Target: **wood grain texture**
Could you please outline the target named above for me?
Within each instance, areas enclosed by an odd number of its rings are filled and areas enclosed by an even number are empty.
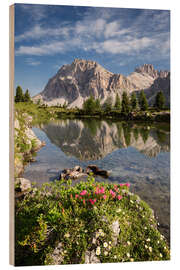
[[[15,238],[14,227],[15,223],[14,218],[14,5],[13,5],[9,7],[9,100],[9,147],[9,180],[9,263],[13,266],[15,262],[14,258],[15,256],[15,252],[14,243],[15,245],[14,236]]]

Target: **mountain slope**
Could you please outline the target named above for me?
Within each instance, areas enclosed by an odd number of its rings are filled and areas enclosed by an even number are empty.
[[[138,91],[148,89],[150,89],[158,78],[165,79],[168,73],[165,71],[160,71],[155,70],[153,66],[146,64],[141,67],[136,68],[133,73],[126,77],[121,74],[115,74],[107,70],[100,65],[95,61],[76,59],[71,64],[62,66],[57,73],[57,74],[50,79],[42,92],[33,98],[34,102],[36,102],[40,99],[44,103],[48,105],[54,105],[67,103],[69,107],[76,107],[76,106],[81,108],[85,100],[91,95],[95,97],[100,99],[102,105],[106,99],[110,97],[114,103],[117,92],[121,98],[123,92],[126,91],[129,95],[134,91]],[[156,91],[158,80],[153,88],[152,92]]]

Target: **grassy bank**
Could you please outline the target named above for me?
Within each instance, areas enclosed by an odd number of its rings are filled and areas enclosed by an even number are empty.
[[[33,124],[37,124],[39,123],[46,122],[52,119],[61,119],[90,118],[107,119],[131,121],[136,121],[159,122],[170,122],[170,110],[164,110],[158,111],[153,108],[149,108],[148,111],[134,111],[127,114],[123,113],[119,110],[112,109],[108,111],[102,110],[96,110],[92,112],[88,112],[82,109],[74,108],[64,108],[56,106],[48,107],[31,103],[26,103],[23,102],[15,104],[15,110],[21,114],[25,112],[33,117]]]
[[[139,261],[166,260],[170,259],[169,249],[163,236],[159,233],[153,212],[146,203],[137,196],[129,192],[129,183],[117,184],[96,183],[92,177],[86,182],[81,182],[73,186],[70,181],[65,184],[62,182],[57,182],[45,185],[40,189],[33,189],[25,195],[24,199],[17,201],[16,206],[16,265],[41,265],[58,264],[91,263]]]

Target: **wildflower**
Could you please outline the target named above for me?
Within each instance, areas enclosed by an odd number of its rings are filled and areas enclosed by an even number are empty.
[[[62,214],[64,214],[64,208],[62,208]]]
[[[85,200],[83,200],[83,204],[85,205]]]
[[[165,251],[166,250],[166,246],[164,246]]]
[[[102,229],[97,230],[99,231],[100,234],[102,231]]]
[[[108,246],[107,242],[104,242],[103,246],[106,248]]]
[[[96,199],[89,199],[90,202],[93,206],[96,201]]]
[[[146,244],[145,246],[146,250],[148,247]]]
[[[86,195],[87,191],[88,190],[84,190],[79,194],[83,196],[84,195]]]
[[[108,251],[109,250],[112,248],[110,244],[108,247]]]
[[[100,235],[100,233],[98,232],[96,232],[96,237],[97,239]]]
[[[130,201],[133,205],[134,202],[131,200]]]
[[[159,254],[162,259],[163,255],[160,253],[161,254]]]
[[[114,259],[118,258],[116,257],[118,256],[114,255]]]
[[[86,233],[87,233],[87,230],[83,231]]]
[[[98,192],[103,194],[105,192],[105,188],[103,187],[99,190],[100,191]]]
[[[127,241],[127,244],[130,245],[131,244],[130,241]]]
[[[129,259],[130,255],[130,254],[128,253],[126,254]]]
[[[144,229],[146,230],[147,228],[145,225]]]
[[[100,255],[101,254],[100,247],[97,247],[96,250],[96,255]]]
[[[107,256],[108,254],[108,252],[106,251],[104,251],[104,255]]]
[[[152,252],[152,247],[149,247],[149,251]]]
[[[129,260],[132,262],[135,260],[132,258]]]
[[[77,194],[75,194],[75,198],[78,198],[80,196]]]
[[[150,238],[149,238],[145,240],[148,242],[150,242]]]
[[[117,196],[118,200],[121,200],[123,198],[121,197],[123,196],[119,195]]]
[[[103,195],[103,199],[106,200],[107,196],[108,195]]]
[[[116,210],[117,214],[118,213],[122,211],[120,207],[119,209]]]
[[[124,184],[128,187],[130,187],[130,183],[128,183]]]
[[[72,193],[71,195],[70,193],[70,198],[73,199]]]
[[[111,188],[110,193],[111,194],[113,198],[117,195],[116,194]]]
[[[111,243],[113,242],[109,241],[109,245],[111,245]]]
[[[157,243],[159,244],[160,242],[158,239]]]
[[[64,236],[64,237],[69,238],[70,236],[69,232],[68,234],[67,232]]]

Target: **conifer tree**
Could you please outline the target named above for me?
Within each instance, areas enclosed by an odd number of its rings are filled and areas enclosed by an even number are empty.
[[[154,107],[156,107],[158,109],[163,109],[165,105],[165,98],[162,91],[159,91],[156,96]]]
[[[120,110],[121,108],[121,102],[118,94],[116,94],[115,106],[114,104],[115,109]]]
[[[146,111],[148,108],[148,103],[144,92],[143,89],[140,93],[139,98],[139,104],[140,108],[142,111]]]
[[[24,96],[22,88],[19,86],[18,85],[16,89],[15,102],[23,102],[24,100]]]
[[[129,98],[126,92],[123,92],[122,99],[122,104],[121,105],[122,109],[121,107],[121,112],[127,114],[130,112],[130,105]]]
[[[136,94],[133,92],[131,96],[131,106],[133,111],[137,109],[137,101]]]
[[[24,95],[24,102],[30,102],[31,100],[30,93],[29,95],[29,90],[27,89]]]

